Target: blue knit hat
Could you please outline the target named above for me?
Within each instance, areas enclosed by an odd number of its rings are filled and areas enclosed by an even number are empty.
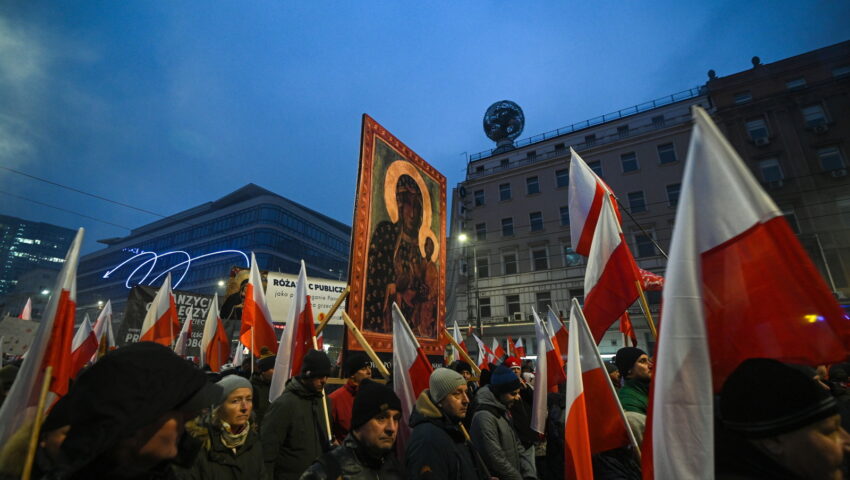
[[[512,370],[503,365],[499,365],[493,372],[490,378],[490,387],[493,392],[498,395],[516,390],[520,388],[521,384],[520,380]]]

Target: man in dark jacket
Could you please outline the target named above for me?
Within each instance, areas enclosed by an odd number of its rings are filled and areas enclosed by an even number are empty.
[[[301,476],[301,480],[334,480],[338,479],[351,480],[395,480],[404,478],[403,472],[394,454],[395,442],[401,416],[401,402],[391,388],[366,379],[361,385],[353,403],[351,423],[351,433],[344,439],[343,443],[321,457]]]
[[[355,352],[346,359],[343,370],[348,379],[347,383],[329,395],[333,406],[331,413],[333,424],[333,434],[336,441],[341,443],[348,434],[351,428],[351,417],[355,395],[362,381],[371,378],[371,361],[365,353]]]
[[[261,433],[266,471],[271,473],[274,480],[293,480],[299,478],[311,463],[330,448],[327,433],[327,421],[322,404],[322,391],[330,373],[331,365],[327,356],[323,351],[311,350],[304,357],[300,375],[289,380],[283,393],[270,406],[264,417]],[[332,410],[329,404],[326,411]]]
[[[469,441],[466,432],[461,429],[461,420],[466,416],[469,403],[467,395],[468,388],[464,377],[456,371],[444,368],[438,368],[430,375],[429,388],[420,394],[410,418],[412,433],[406,449],[405,464],[408,479],[464,480],[485,479],[489,478],[483,463]]]
[[[250,380],[253,390],[253,410],[255,417],[255,421],[258,429],[262,426],[262,419],[270,404],[269,399],[271,380],[273,376],[276,356],[270,353],[262,357],[256,363],[256,369]]]
[[[536,474],[536,464],[535,445],[539,439],[538,433],[531,428],[531,418],[533,410],[533,404],[534,390],[524,379],[522,373],[522,363],[520,359],[511,355],[504,360],[503,365],[511,369],[520,381],[520,401],[514,403],[509,409],[516,430],[524,450],[524,454],[529,462],[535,466],[535,476]]]
[[[623,386],[618,391],[618,396],[625,412],[631,411],[643,414],[647,414],[649,388],[651,377],[651,363],[645,351],[635,347],[625,347],[619,349],[615,357],[615,363],[623,380]]]

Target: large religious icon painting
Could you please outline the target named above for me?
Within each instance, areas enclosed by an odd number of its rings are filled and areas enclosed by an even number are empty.
[[[347,312],[376,351],[389,353],[392,349],[392,303],[397,303],[414,333],[427,354],[439,354],[442,350],[438,334],[444,327],[445,305],[445,246],[446,178],[370,117],[364,114],[363,120],[360,163],[354,221],[350,271],[351,292],[347,305]],[[348,348],[361,349],[353,336],[349,336]]]

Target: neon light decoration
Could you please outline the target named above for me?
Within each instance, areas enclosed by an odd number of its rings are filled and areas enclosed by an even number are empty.
[[[193,257],[184,251],[173,251],[160,254],[148,251],[139,251],[133,248],[130,252],[137,251],[138,253],[109,270],[104,273],[102,278],[106,279],[116,271],[128,264],[142,257],[148,257],[135,267],[126,278],[125,283],[126,288],[132,288],[130,283],[136,274],[148,264],[147,270],[137,284],[143,284],[152,273],[155,268],[157,261],[161,258],[169,255],[180,254],[185,255],[186,259],[179,263],[161,272],[147,283],[152,284],[169,272],[185,265],[185,269],[179,279],[173,283],[172,288],[176,288],[183,280],[191,267],[192,262],[215,255],[230,254],[239,254],[244,258],[246,267],[250,267],[250,259],[245,253],[239,250],[222,250]]]

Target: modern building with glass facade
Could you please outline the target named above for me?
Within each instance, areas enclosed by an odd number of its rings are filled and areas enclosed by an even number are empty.
[[[52,270],[59,270],[76,233],[74,230],[46,223],[36,222],[9,216],[0,215],[0,256],[3,260],[3,264],[0,270],[0,297],[12,291],[21,275],[36,268],[44,268]]]
[[[260,269],[288,273],[298,273],[301,258],[305,261],[309,276],[338,279],[346,276],[350,241],[350,227],[313,210],[253,184],[249,184],[219,199],[187,210],[133,230],[127,237],[100,240],[108,247],[81,258],[78,273],[78,315],[97,308],[100,303],[111,299],[116,320],[121,320],[130,288],[137,284],[160,286],[170,268],[174,289],[209,294],[224,293],[223,282],[227,281],[232,267],[247,267],[252,251],[256,256]]]

